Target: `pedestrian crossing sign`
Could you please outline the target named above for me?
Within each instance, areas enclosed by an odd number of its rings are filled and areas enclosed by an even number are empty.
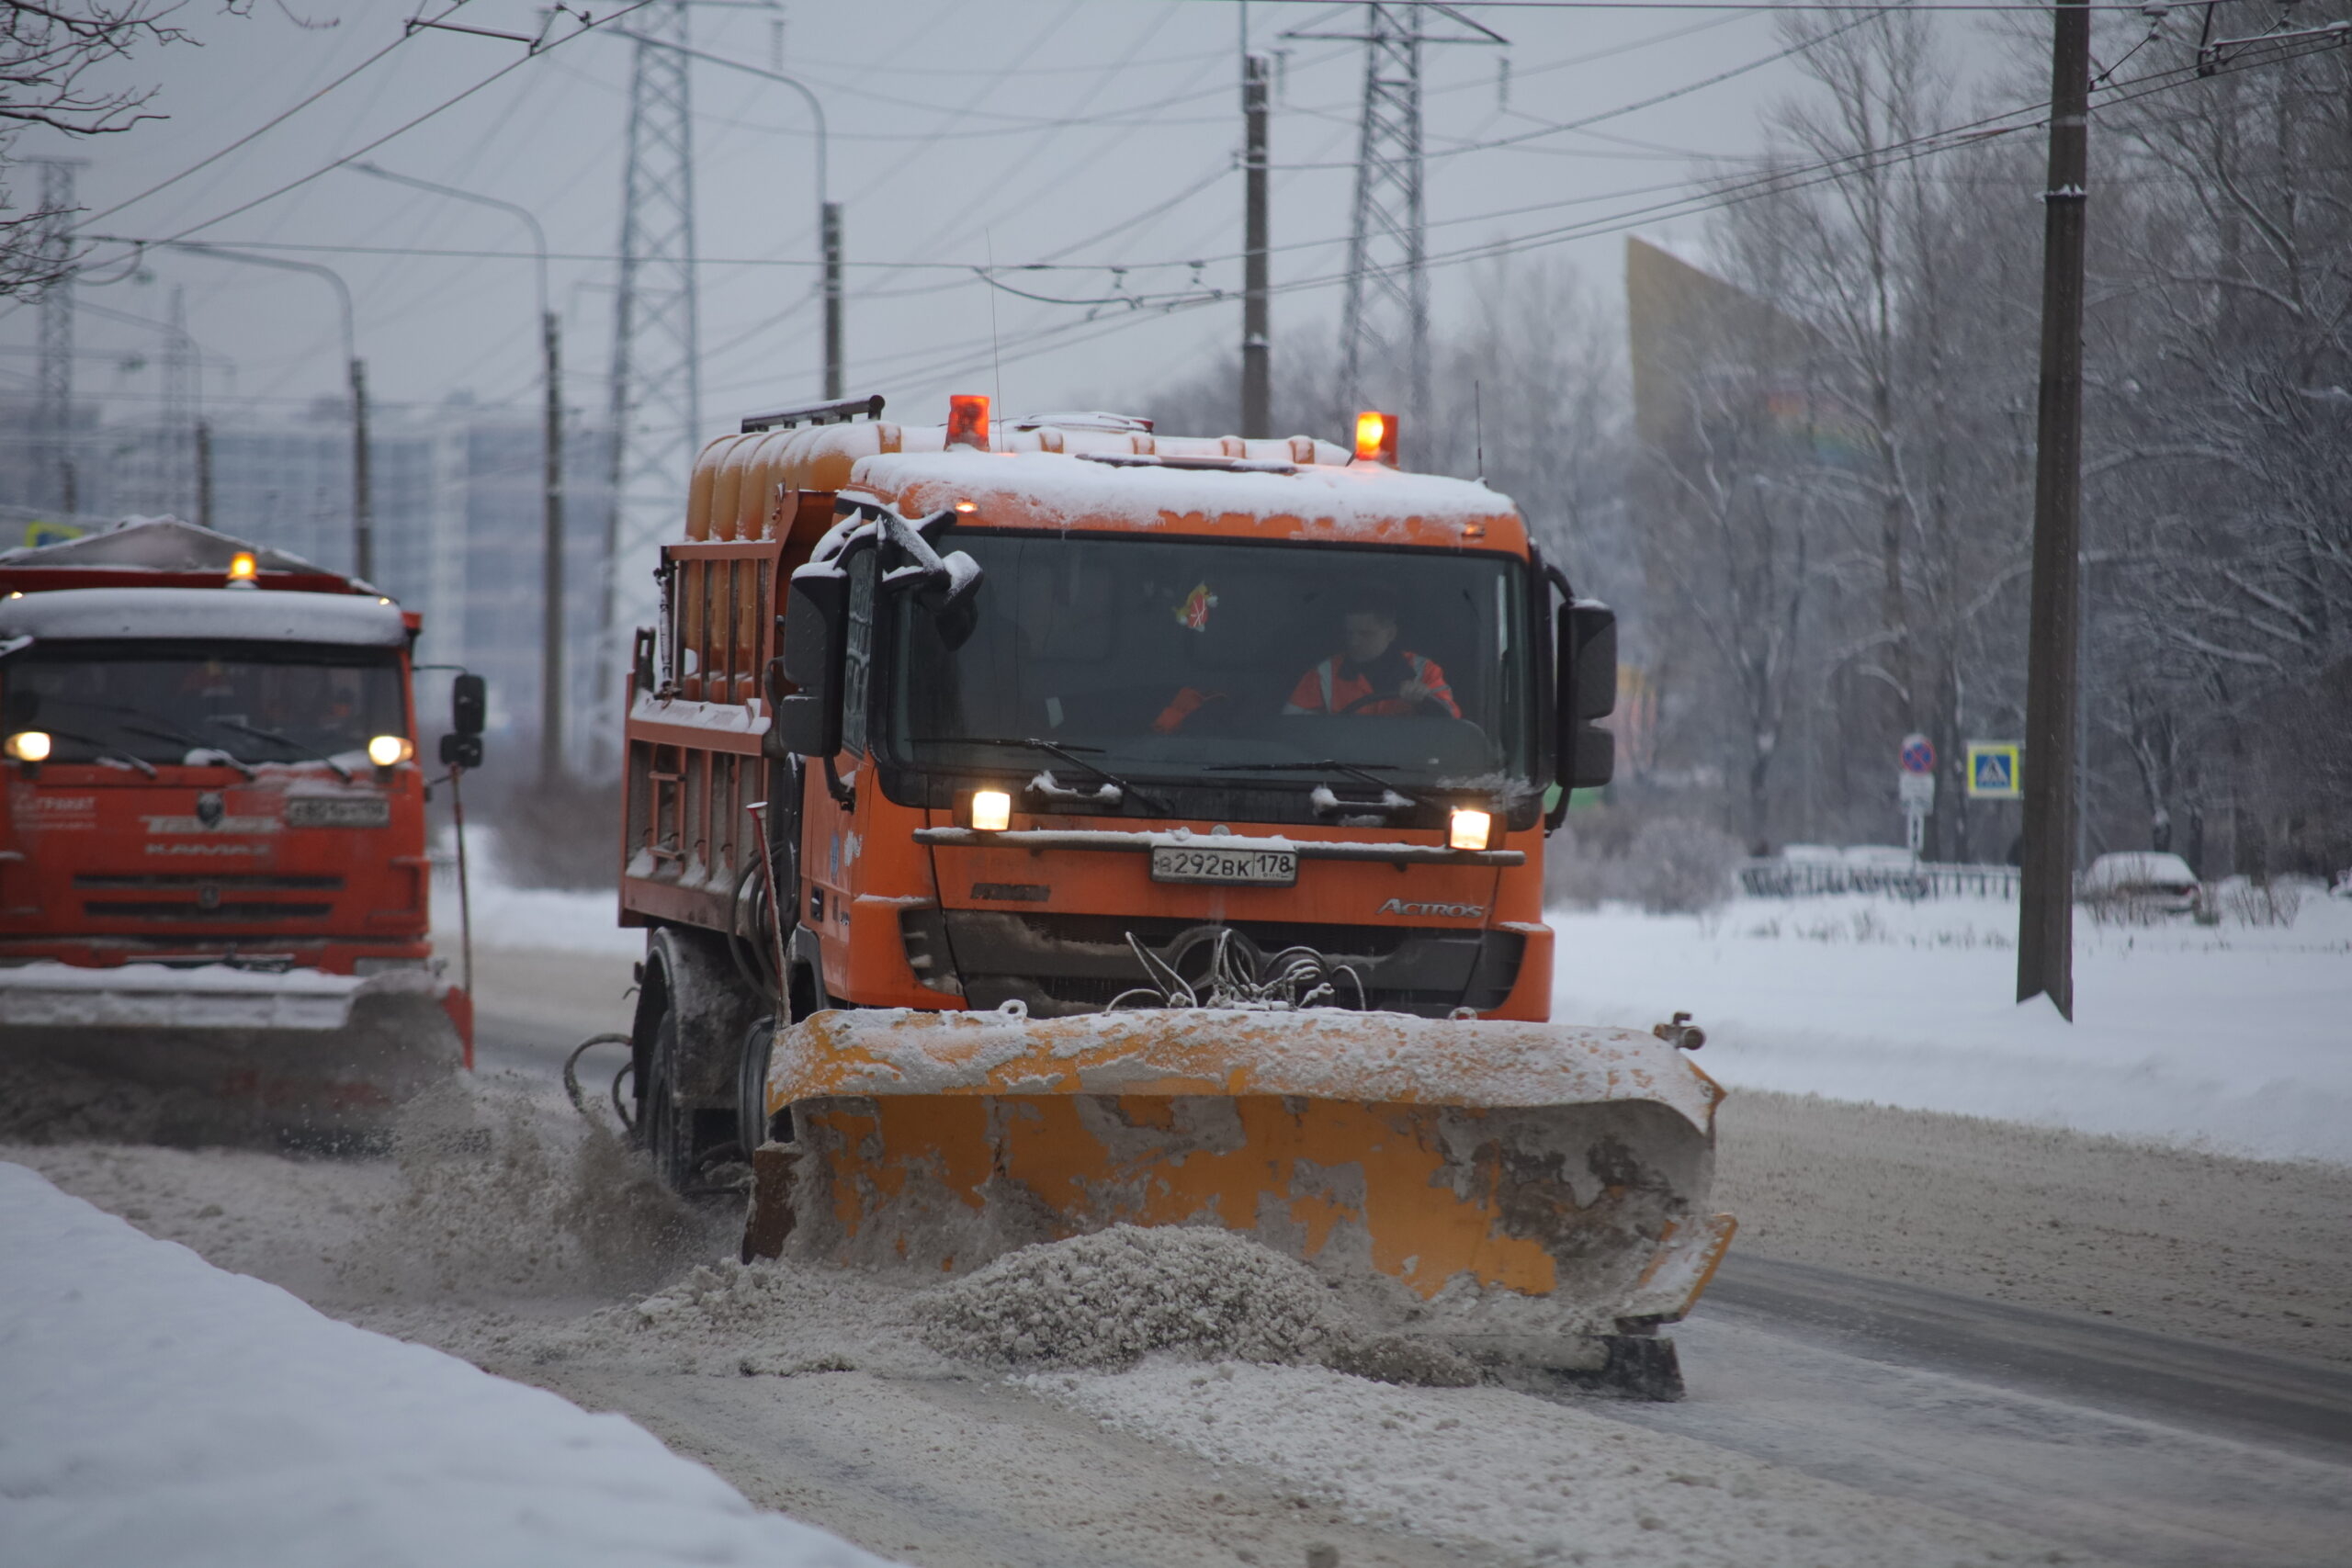
[[[1971,799],[2012,800],[2021,799],[2021,743],[1970,741],[1966,747],[1966,794]]]

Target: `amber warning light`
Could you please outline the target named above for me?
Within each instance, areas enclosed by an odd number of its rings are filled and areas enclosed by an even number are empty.
[[[249,551],[238,551],[232,557],[228,570],[229,584],[252,586],[257,572],[257,563],[254,555]]]
[[[1368,411],[1359,413],[1356,421],[1354,451],[1357,459],[1378,462],[1390,467],[1397,466],[1397,422],[1395,416],[1381,412]]]
[[[945,442],[949,446],[967,446],[987,450],[990,447],[989,399],[983,395],[951,395]]]

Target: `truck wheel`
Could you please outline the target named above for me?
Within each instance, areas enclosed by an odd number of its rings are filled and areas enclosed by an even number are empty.
[[[648,1077],[641,1102],[640,1135],[656,1173],[664,1185],[673,1190],[684,1190],[695,1174],[691,1116],[680,1104],[677,1092],[678,1015],[674,1006],[665,1005],[656,1026]]]
[[[776,1021],[764,1015],[753,1021],[746,1033],[741,1052],[737,1092],[738,1139],[742,1161],[751,1164],[755,1150],[766,1140],[768,1125],[764,1088]]]

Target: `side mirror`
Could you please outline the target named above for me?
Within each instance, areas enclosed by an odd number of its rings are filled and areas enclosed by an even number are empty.
[[[481,676],[469,672],[456,675],[451,685],[451,731],[440,739],[439,758],[446,766],[469,769],[481,767],[483,757],[482,734],[486,727],[486,682]]]
[[[967,553],[958,550],[939,554],[936,538],[954,527],[956,513],[944,510],[911,523],[890,512],[879,518],[880,534],[892,548],[889,558],[894,562],[882,578],[883,588],[895,592],[912,591],[933,616],[943,643],[951,650],[964,646],[977,627],[978,611],[975,596],[985,576],[982,569]]]
[[[486,681],[480,675],[468,672],[456,675],[451,685],[452,728],[458,735],[469,738],[480,737],[486,729]]]
[[[839,565],[830,562],[798,568],[790,580],[783,632],[783,653],[763,674],[773,706],[769,745],[785,753],[821,759],[834,756],[841,750],[842,730],[842,699],[847,634],[848,577]],[[787,681],[796,689],[786,694],[780,689]]]
[[[1618,675],[1616,622],[1613,611],[1595,601],[1577,600],[1562,607],[1557,624],[1556,733],[1558,738],[1557,777],[1564,790],[1605,786],[1613,775],[1614,737],[1593,723],[1614,710]]]

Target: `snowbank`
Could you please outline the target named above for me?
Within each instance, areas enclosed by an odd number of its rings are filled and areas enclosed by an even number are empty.
[[[0,1167],[0,1561],[25,1566],[138,1562],[142,1568],[520,1565],[756,1563],[813,1568],[877,1568],[884,1562],[812,1528],[757,1511],[730,1487],[619,1416],[588,1414],[552,1394],[492,1377],[440,1352],[383,1337],[324,1317],[277,1287],[212,1269],[179,1245],[153,1241],[15,1164]]]
[[[2016,904],[1996,899],[1902,900],[1845,896],[1791,899],[1741,898],[1717,917],[1653,917],[1611,905],[1599,912],[1556,909],[1548,918],[1558,932],[1554,1018],[1581,1023],[1644,1024],[1689,1010],[1710,1036],[1699,1064],[1726,1084],[2006,1119],[2274,1158],[2352,1159],[2352,899],[2307,898],[2293,926],[2098,925],[2076,912],[2075,1021],[2068,1025],[2045,1000],[2014,1004]]]

